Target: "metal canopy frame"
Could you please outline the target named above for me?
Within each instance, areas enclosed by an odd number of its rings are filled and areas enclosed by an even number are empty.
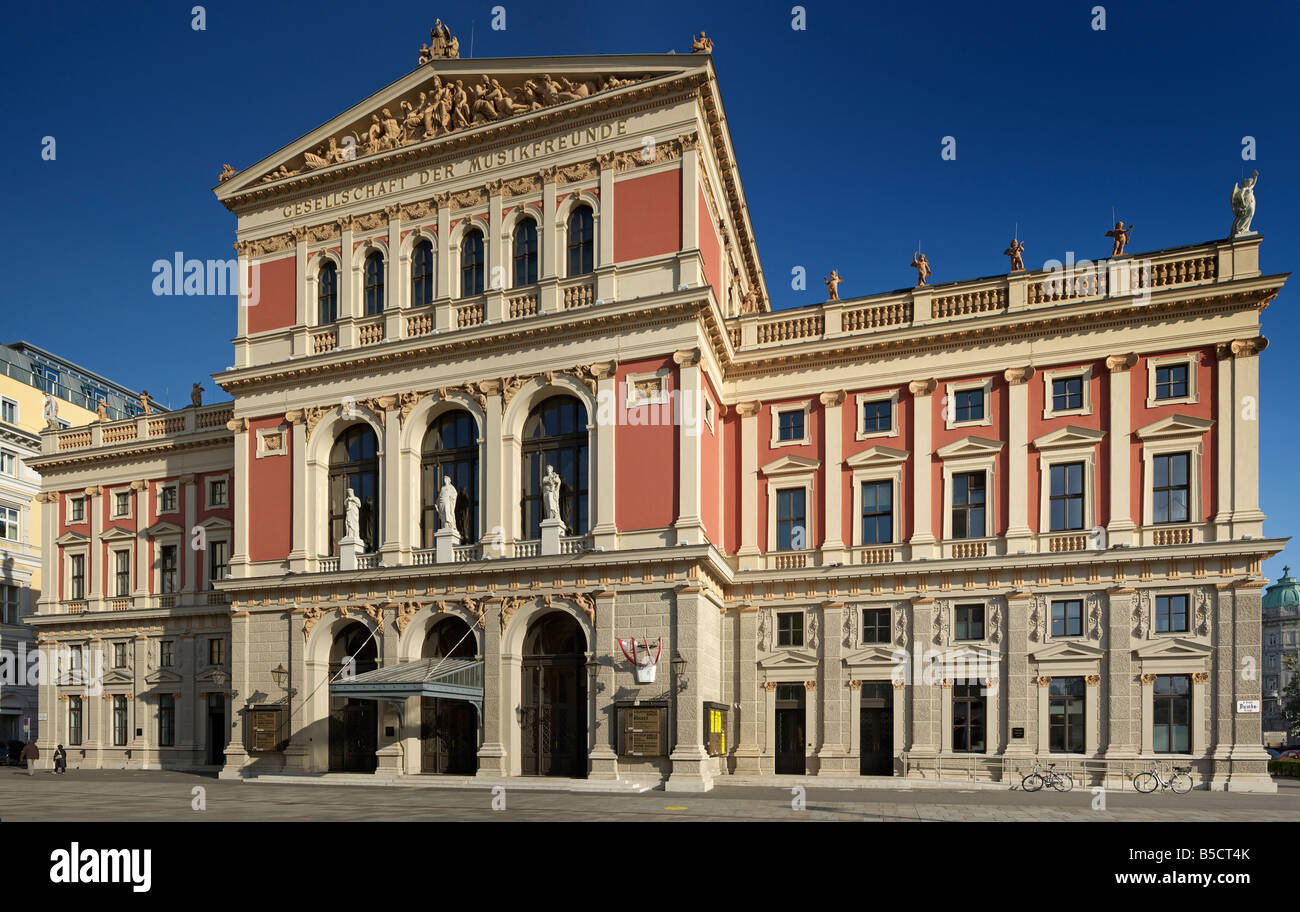
[[[426,658],[369,671],[346,680],[332,681],[329,688],[331,697],[374,700],[400,703],[411,697],[430,697],[460,700],[472,703],[482,717],[484,694],[484,659]]]

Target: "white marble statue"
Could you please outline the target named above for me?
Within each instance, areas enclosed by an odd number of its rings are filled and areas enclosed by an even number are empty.
[[[562,480],[555,471],[553,465],[548,465],[541,484],[543,496],[544,519],[551,520],[561,520],[559,500]]]
[[[345,538],[355,539],[359,537],[359,517],[361,502],[359,498],[352,489],[348,487],[345,500]]]
[[[448,475],[444,477],[443,483],[438,493],[437,506],[441,528],[456,530],[455,508],[459,493]]]
[[[1230,233],[1230,239],[1251,234],[1250,226],[1255,210],[1255,202],[1253,188],[1258,178],[1258,171],[1254,170],[1252,178],[1243,180],[1240,185],[1235,183],[1230,198],[1234,219]]]

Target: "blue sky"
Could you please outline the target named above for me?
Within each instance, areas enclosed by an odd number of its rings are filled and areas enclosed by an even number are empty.
[[[205,31],[192,30],[191,2],[77,3],[53,1],[8,6],[0,56],[6,91],[3,243],[13,267],[1,341],[28,340],[174,405],[186,405],[190,383],[222,369],[232,361],[233,298],[153,296],[151,265],[178,252],[202,259],[231,257],[235,220],[210,194],[221,164],[249,165],[409,71],[436,15],[442,17],[475,57],[687,51],[693,31],[707,29],[768,284],[777,308],[811,303],[825,295],[818,278],[833,266],[843,275],[842,297],[907,287],[915,275],[907,265],[918,240],[932,261],[935,282],[1004,272],[1003,250],[1016,224],[1032,269],[1051,258],[1107,256],[1112,212],[1135,225],[1131,252],[1223,238],[1232,220],[1227,198],[1234,181],[1258,167],[1256,229],[1263,233],[1262,269],[1269,274],[1300,266],[1300,129],[1295,114],[1300,28],[1294,3],[1106,3],[1106,30],[1092,29],[1094,0],[1014,3],[923,2],[805,3],[806,30],[792,30],[792,3],[504,2],[507,29],[492,31],[493,3],[207,2]],[[1288,467],[1299,438],[1288,370],[1297,329],[1289,286],[1263,315],[1261,484],[1268,535],[1289,535],[1300,526],[1300,505]],[[790,290],[790,270],[800,264],[809,271],[809,291]],[[956,161],[940,159],[942,137],[956,138]],[[1242,137],[1255,137],[1257,160],[1242,161]],[[44,136],[55,137],[56,159],[41,160]]]

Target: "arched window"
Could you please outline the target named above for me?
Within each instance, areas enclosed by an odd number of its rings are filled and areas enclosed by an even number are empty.
[[[411,306],[420,306],[432,303],[435,293],[434,252],[429,240],[421,240],[415,245],[412,255],[412,285]]]
[[[364,289],[365,315],[376,315],[382,313],[385,305],[384,298],[384,259],[382,253],[378,251],[373,251],[366,256],[364,268]]]
[[[588,206],[582,205],[575,208],[570,215],[568,222],[567,236],[568,256],[568,275],[573,276],[589,274],[594,270],[594,223],[592,209]]]
[[[536,222],[530,218],[519,220],[514,231],[513,237],[514,287],[535,284],[538,280],[538,235]]]
[[[447,617],[439,622],[429,630],[422,648],[422,658],[474,658],[476,654],[477,642],[469,626],[458,617]]]
[[[378,459],[378,448],[376,434],[368,425],[355,425],[344,431],[336,440],[330,454],[329,471],[330,554],[338,554],[338,541],[345,535],[346,505],[346,491],[350,489],[355,492],[360,501],[358,532],[368,554],[378,551],[380,514]]]
[[[450,478],[458,493],[455,508],[456,525],[464,544],[478,539],[477,517],[478,507],[478,470],[479,450],[476,424],[469,412],[458,410],[444,413],[430,426],[424,438],[422,450],[422,497],[421,530],[422,547],[430,548],[435,546],[434,534],[440,526],[437,509],[439,493],[445,477]]]
[[[540,523],[544,516],[542,482],[548,466],[553,466],[562,481],[560,492],[560,517],[565,524],[567,535],[586,535],[588,531],[588,418],[585,406],[572,396],[559,395],[548,398],[533,408],[524,425],[522,456],[522,532],[529,539],[540,539]]]
[[[332,260],[326,259],[321,265],[318,275],[318,286],[319,324],[326,325],[337,321],[337,266]]]
[[[482,232],[475,227],[465,234],[462,244],[461,266],[462,280],[461,296],[466,297],[482,294],[484,290],[484,242]]]

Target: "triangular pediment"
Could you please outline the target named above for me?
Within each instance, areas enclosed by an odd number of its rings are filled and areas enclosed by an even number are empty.
[[[1213,419],[1204,419],[1178,414],[1174,414],[1142,427],[1135,432],[1139,439],[1145,440],[1176,437],[1184,437],[1201,434],[1213,427],[1214,423]]]
[[[861,468],[886,465],[895,465],[906,461],[910,454],[908,450],[876,445],[851,456],[844,460],[845,464],[852,468]]]
[[[1049,662],[1083,661],[1097,661],[1103,658],[1105,654],[1103,650],[1081,642],[1073,641],[1057,641],[1048,646],[1031,654],[1031,660],[1040,663]]]
[[[103,686],[111,686],[129,684],[133,682],[133,677],[128,673],[120,669],[114,669],[105,673],[102,680]]]
[[[86,543],[89,539],[87,535],[76,531],[69,530],[56,538],[55,543],[61,545],[73,545]]]
[[[1106,432],[1072,425],[1068,425],[1034,439],[1033,443],[1036,448],[1040,450],[1055,448],[1075,447],[1095,445],[1103,440]]]
[[[850,668],[859,669],[867,669],[894,668],[899,664],[896,652],[901,651],[901,647],[897,650],[887,646],[873,645],[843,657],[844,664]]]
[[[210,530],[217,529],[229,529],[233,526],[230,521],[220,517],[213,516],[205,519],[196,525]]]
[[[945,458],[971,456],[986,456],[998,453],[1006,444],[1002,441],[980,437],[973,435],[969,435],[942,447],[936,451],[938,456]]]
[[[796,455],[787,455],[773,461],[761,467],[760,472],[766,476],[800,474],[815,470],[821,465],[820,460]]]
[[[183,533],[183,529],[179,526],[175,524],[167,522],[158,522],[146,529],[146,534],[152,537],[162,535],[179,535]]]
[[[180,683],[183,676],[168,669],[160,668],[145,676],[145,682],[151,685]]]
[[[815,668],[818,664],[818,657],[810,653],[783,650],[767,655],[758,662],[758,667],[769,670],[787,668]]]
[[[1212,654],[1212,648],[1188,639],[1176,638],[1169,638],[1156,640],[1133,650],[1133,654],[1141,660],[1164,659],[1208,659]]]
[[[271,155],[241,171],[224,171],[216,192],[220,200],[264,184],[301,185],[306,178],[313,185],[355,169],[356,162],[383,158],[442,157],[442,153],[492,144],[503,125],[512,137],[553,125],[555,113],[571,116],[592,101],[603,111],[619,93],[629,92],[640,98],[640,90],[706,66],[706,58],[677,55],[624,55],[606,56],[515,58],[438,58],[417,65],[411,72]],[[616,137],[598,135],[597,140],[607,142]],[[640,149],[639,135],[630,144]]]
[[[104,541],[126,541],[135,539],[136,533],[127,530],[117,526],[113,526],[101,533],[100,539]]]

